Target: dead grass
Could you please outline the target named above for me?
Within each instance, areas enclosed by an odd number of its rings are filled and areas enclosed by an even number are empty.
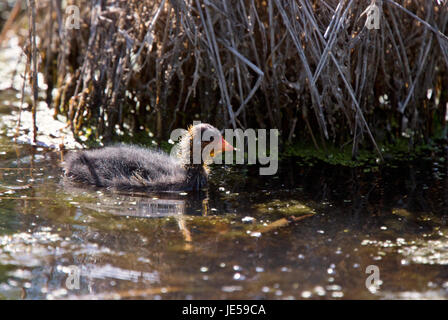
[[[279,128],[283,142],[308,140],[320,148],[328,141],[339,146],[351,144],[354,156],[361,144],[376,148],[376,141],[392,142],[404,135],[410,136],[410,143],[425,141],[441,126],[446,124],[445,117],[448,99],[448,8],[436,1],[395,1],[389,0],[375,1],[381,10],[380,30],[370,30],[365,27],[366,15],[362,15],[371,1],[335,0],[233,0],[229,1],[189,0],[67,1],[81,7],[81,28],[71,30],[64,27],[66,16],[58,1],[45,0],[37,4],[37,34],[40,39],[40,69],[48,86],[48,99],[56,113],[66,113],[74,133],[81,134],[84,127],[93,128],[96,138],[113,139],[118,125],[122,131],[135,132],[150,129],[159,138],[166,138],[173,129],[187,126],[194,118],[223,127]]]

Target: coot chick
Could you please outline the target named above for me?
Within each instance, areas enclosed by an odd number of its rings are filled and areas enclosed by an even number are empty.
[[[115,189],[134,191],[178,191],[199,190],[207,186],[208,169],[207,164],[216,153],[235,150],[230,144],[224,140],[218,129],[208,124],[202,123],[190,127],[181,137],[177,150],[177,156],[171,156],[164,152],[131,145],[119,145],[84,151],[72,152],[68,154],[64,166],[65,175],[68,181]],[[198,156],[197,150],[201,151]]]

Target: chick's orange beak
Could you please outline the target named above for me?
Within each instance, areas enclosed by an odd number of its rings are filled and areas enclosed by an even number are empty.
[[[221,152],[231,151],[235,150],[234,147],[223,138],[222,139],[221,143],[222,147]]]

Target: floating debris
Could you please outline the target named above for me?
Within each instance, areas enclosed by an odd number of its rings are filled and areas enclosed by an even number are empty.
[[[253,217],[247,216],[241,219],[241,221],[245,223],[250,223],[254,222],[255,218]]]

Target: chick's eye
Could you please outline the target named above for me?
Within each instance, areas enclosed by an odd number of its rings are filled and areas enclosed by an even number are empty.
[[[213,142],[214,141],[214,137],[212,135],[210,138],[210,142]]]

